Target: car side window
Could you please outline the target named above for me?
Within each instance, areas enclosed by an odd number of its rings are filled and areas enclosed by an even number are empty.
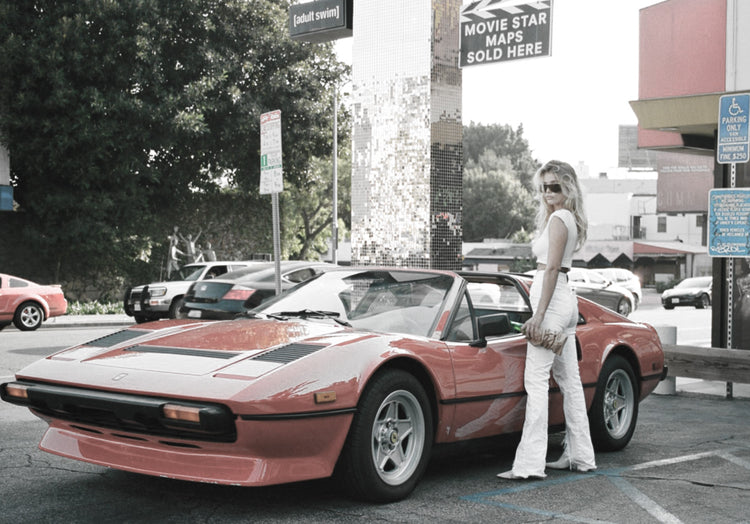
[[[305,268],[299,270],[293,271],[287,274],[285,277],[288,281],[294,283],[299,283],[309,279],[316,274],[311,268]]]
[[[474,330],[474,325],[467,295],[465,292],[451,325],[446,340],[453,342],[468,342],[475,339]]]
[[[12,288],[28,287],[29,283],[25,281],[13,278],[9,278],[9,287]]]
[[[221,266],[213,266],[207,273],[206,278],[215,278],[224,274],[227,273],[228,269],[227,266],[223,266],[219,265]]]

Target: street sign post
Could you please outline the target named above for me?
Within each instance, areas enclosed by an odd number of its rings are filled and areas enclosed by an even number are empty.
[[[460,20],[460,67],[551,55],[552,0],[480,0],[470,2],[462,6]]]
[[[277,295],[281,293],[280,260],[280,219],[278,193],[283,190],[282,146],[281,129],[281,110],[275,110],[261,115],[260,119],[261,151],[261,163],[260,194],[272,194],[272,215],[275,270],[275,290]]]

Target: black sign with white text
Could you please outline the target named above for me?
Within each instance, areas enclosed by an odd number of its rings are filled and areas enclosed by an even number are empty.
[[[293,40],[299,40],[319,43],[352,36],[353,14],[353,0],[317,0],[290,6],[290,16],[289,20],[290,36]]]
[[[552,0],[479,0],[463,5],[461,9],[460,28],[460,67],[550,55],[551,48]]]

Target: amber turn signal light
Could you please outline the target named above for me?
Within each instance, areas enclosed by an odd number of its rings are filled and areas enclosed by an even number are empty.
[[[176,421],[196,423],[200,423],[200,408],[196,407],[192,407],[175,404],[166,404],[161,407],[165,418]]]
[[[6,384],[6,394],[10,397],[18,399],[28,400],[28,387],[23,385],[17,384]]]
[[[327,391],[325,392],[317,392],[314,394],[315,404],[330,403],[335,402],[337,397],[335,391]]]

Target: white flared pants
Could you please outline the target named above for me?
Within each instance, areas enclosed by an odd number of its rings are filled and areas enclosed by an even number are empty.
[[[515,475],[521,477],[545,477],[545,471],[548,436],[549,379],[551,371],[563,395],[563,405],[566,427],[564,458],[568,459],[571,466],[586,470],[595,468],[595,458],[590,434],[583,390],[579,372],[575,341],[575,329],[578,318],[577,298],[567,283],[567,276],[561,273],[558,278],[551,302],[545,314],[542,325],[544,329],[563,330],[569,335],[561,355],[556,355],[550,350],[528,343],[524,379],[527,396],[525,418],[521,441],[517,449],[512,470]],[[530,299],[534,310],[539,303],[544,272],[538,271],[531,286]]]

